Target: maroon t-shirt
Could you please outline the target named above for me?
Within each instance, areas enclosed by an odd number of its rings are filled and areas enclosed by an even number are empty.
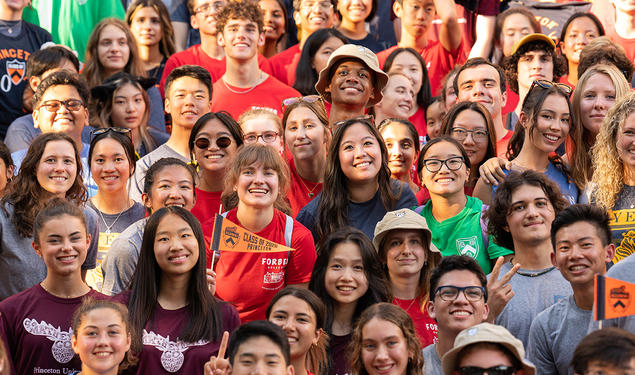
[[[333,362],[333,367],[329,370],[329,375],[340,375],[351,374],[348,353],[349,355],[349,344],[352,338],[352,333],[343,336],[331,335],[329,344]]]
[[[139,360],[138,365],[125,373],[130,374],[164,374],[168,373],[183,374],[202,374],[204,365],[212,355],[217,355],[221,340],[215,341],[200,340],[195,342],[183,342],[178,337],[191,318],[187,306],[176,310],[165,310],[157,303],[153,312],[152,317],[146,324],[143,333],[143,350],[138,356]],[[222,325],[221,332],[226,331],[231,332],[241,324],[236,310],[231,304],[220,302],[216,305],[221,309],[222,319]],[[129,292],[124,292],[114,298],[123,303],[127,303],[129,298]]]
[[[74,354],[71,344],[72,332],[71,323],[73,314],[84,298],[88,296],[99,299],[107,299],[108,297],[91,289],[88,293],[80,297],[67,299],[54,296],[46,291],[39,283],[32,287],[10,297],[0,302],[0,334],[9,353],[9,359],[12,374],[65,374],[81,370],[81,360]]]

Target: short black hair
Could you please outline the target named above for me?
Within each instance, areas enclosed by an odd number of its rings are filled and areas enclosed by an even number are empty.
[[[90,95],[87,85],[80,79],[76,76],[66,71],[61,70],[53,73],[44,79],[38,86],[33,97],[33,108],[36,109],[39,105],[45,92],[52,86],[66,85],[75,87],[84,105],[87,106]]]
[[[454,78],[453,85],[456,94],[458,95],[459,91],[458,86],[458,79],[460,75],[464,70],[476,67],[482,65],[487,65],[492,67],[499,73],[500,87],[501,93],[505,93],[507,84],[504,71],[499,65],[493,63],[488,60],[481,57],[477,57],[468,59],[464,65],[459,69]]]
[[[487,289],[487,281],[486,276],[481,267],[476,260],[468,256],[460,255],[450,255],[442,258],[439,264],[432,272],[430,279],[430,289],[429,293],[431,301],[434,297],[434,293],[438,286],[440,278],[447,273],[454,271],[463,271],[463,270],[471,272],[477,277],[482,287]],[[486,291],[484,297],[484,301],[487,302],[488,296]]]
[[[629,362],[635,358],[635,335],[632,333],[619,328],[610,327],[590,333],[582,339],[574,351],[570,366],[573,368],[575,374],[585,374],[590,364],[595,362],[612,367],[619,368],[625,368],[630,366]]]
[[[231,335],[228,347],[228,356],[230,364],[234,364],[235,357],[241,345],[252,338],[265,337],[274,343],[280,350],[285,360],[285,365],[287,366],[291,364],[290,359],[290,352],[288,339],[286,335],[280,327],[268,321],[260,320],[246,323],[237,328]]]
[[[26,74],[27,78],[38,77],[45,73],[46,71],[57,68],[61,65],[64,59],[65,59],[71,62],[75,68],[75,69],[79,74],[79,61],[73,52],[66,48],[59,46],[52,46],[33,52],[30,56],[27,62],[26,69]]]
[[[208,90],[210,101],[212,97],[212,81],[210,73],[204,68],[200,66],[196,65],[184,65],[176,68],[171,71],[166,79],[165,86],[165,96],[167,97],[173,82],[182,77],[188,77],[193,78],[198,80],[205,85]]]
[[[586,222],[591,224],[596,228],[597,234],[600,239],[603,246],[607,246],[611,241],[611,230],[609,224],[609,215],[604,209],[594,205],[586,204],[575,204],[558,213],[552,224],[551,231],[551,239],[554,251],[556,253],[556,235],[559,230],[563,228],[579,222]]]

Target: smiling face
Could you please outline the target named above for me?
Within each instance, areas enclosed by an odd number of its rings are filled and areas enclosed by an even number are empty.
[[[225,49],[226,57],[239,61],[247,61],[255,57],[258,52],[258,47],[264,45],[265,38],[264,33],[258,30],[258,26],[255,22],[242,19],[230,19],[225,26],[222,33],[218,34],[218,43]]]
[[[413,355],[408,351],[408,345],[401,328],[389,321],[376,317],[374,317],[362,327],[362,351],[361,349],[362,362],[369,375],[406,375],[409,358]]]
[[[561,46],[563,52],[566,56],[569,63],[579,64],[580,59],[580,55],[584,47],[590,43],[594,39],[600,35],[598,28],[590,18],[586,17],[578,17],[569,24],[566,31],[564,40],[562,41]]]
[[[556,232],[555,239],[555,249],[551,256],[553,264],[559,269],[565,279],[571,283],[572,287],[588,287],[593,288],[595,274],[602,275],[606,273],[606,263],[610,262],[614,254],[614,244],[603,245],[596,226],[589,222],[583,221],[579,221],[561,228]]]
[[[613,106],[616,100],[616,93],[615,86],[609,76],[603,73],[597,72],[588,78],[583,87],[578,87],[582,92],[580,103],[580,119],[585,129],[589,131],[592,135],[597,135],[608,110]]]
[[[151,212],[155,212],[162,207],[174,205],[182,207],[190,211],[195,204],[194,187],[194,182],[190,172],[180,165],[171,165],[163,168],[156,173],[154,183],[149,194],[143,194],[142,197],[144,204]]]
[[[341,242],[335,246],[331,253],[325,274],[324,281],[326,291],[335,302],[340,305],[353,304],[367,292],[369,286],[360,249],[357,244],[350,242]]]
[[[232,159],[237,150],[237,144],[228,128],[218,119],[214,118],[201,127],[195,139],[195,145],[193,150],[197,163],[203,170],[211,172],[221,171],[225,171],[230,167]],[[222,137],[230,138],[230,143],[228,147],[222,148],[217,145],[217,140]],[[206,139],[210,145],[203,149],[196,145],[197,141],[202,139]]]
[[[149,46],[157,45],[161,40],[162,36],[161,23],[159,15],[154,8],[149,6],[147,7],[143,7],[135,11],[131,20],[130,29],[138,45]]]
[[[82,317],[81,324],[73,336],[72,341],[73,351],[78,354],[82,362],[83,372],[103,373],[116,372],[120,363],[122,362],[128,350],[130,349],[131,341],[130,335],[126,331],[126,323],[122,321],[121,316],[117,311],[109,308],[98,308],[85,313]]]
[[[293,375],[293,367],[286,364],[285,358],[280,347],[266,336],[255,336],[241,343],[234,357],[234,361],[231,365],[230,375],[251,375],[255,374],[262,375]]]
[[[127,38],[126,33],[118,27],[114,25],[106,25],[103,29],[100,35],[97,50],[99,61],[106,73],[106,76],[122,71],[128,62],[130,57],[130,51]]]
[[[287,118],[284,135],[286,145],[293,156],[294,160],[307,160],[317,158],[326,158],[326,149],[328,138],[328,131],[313,111],[304,106],[298,106],[290,112]]]
[[[343,20],[354,23],[360,23],[365,22],[366,19],[370,14],[372,10],[372,0],[339,0],[337,6],[338,10],[342,16]]]
[[[146,118],[146,104],[141,89],[131,84],[125,84],[115,91],[113,95],[111,118],[113,126],[134,129],[139,128]]]
[[[414,92],[412,83],[406,76],[399,74],[391,75],[386,86],[383,91],[383,98],[381,102],[375,105],[375,109],[383,114],[387,118],[391,118],[408,119],[409,115],[413,108],[414,104]]]
[[[281,327],[289,339],[291,360],[293,360],[304,357],[312,345],[316,345],[320,336],[320,331],[317,327],[317,319],[313,310],[307,302],[290,294],[279,299],[272,307],[268,320]]]
[[[38,234],[38,243],[33,243],[34,249],[42,258],[50,275],[67,276],[80,272],[81,266],[85,261],[88,247],[90,243],[90,235],[87,234],[85,226],[79,218],[68,215],[62,215],[48,220],[41,228]]]
[[[493,118],[501,116],[501,109],[505,106],[507,98],[507,93],[501,92],[500,81],[500,76],[496,68],[486,64],[482,64],[468,68],[460,72],[457,81],[458,91],[457,95],[458,101],[465,101],[478,102],[484,105],[490,112]]]
[[[537,119],[535,124],[530,130],[525,132],[525,138],[523,146],[530,145],[540,152],[549,153],[554,152],[564,141],[569,133],[571,118],[567,99],[558,94],[552,94],[545,99],[541,108],[537,112]],[[522,120],[518,122],[527,129],[529,123],[525,114],[521,113]]]
[[[449,169],[446,162],[442,165],[440,170],[436,172],[431,172],[424,166],[421,171],[423,183],[428,189],[432,196],[443,196],[448,197],[455,194],[464,194],[464,185],[469,175],[469,171],[463,162],[461,166],[458,170],[453,171]],[[427,150],[426,154],[421,156],[426,160],[430,159],[445,160],[452,158],[462,157],[460,150],[454,145],[446,141],[444,141],[433,145]]]
[[[198,242],[189,224],[179,216],[174,214],[169,214],[164,216],[158,224],[154,240],[154,252],[157,263],[159,267],[164,274],[179,275],[191,272],[198,261],[199,253]]]
[[[512,192],[510,209],[507,215],[507,225],[505,228],[511,235],[515,244],[522,244],[526,246],[533,246],[538,245],[550,240],[550,235],[551,225],[555,217],[555,211],[549,199],[541,187],[529,185],[522,185]]]
[[[275,150],[281,155],[284,153],[284,142],[277,122],[272,118],[263,115],[263,116],[249,118],[248,120],[244,121],[240,125],[243,131],[245,143],[250,143],[249,138],[253,136],[257,137],[256,142],[266,146],[272,147]],[[275,139],[271,142],[265,142],[263,135],[268,133],[276,134]]]
[[[40,159],[36,172],[36,177],[38,182],[42,189],[52,195],[64,198],[76,179],[77,171],[77,162],[75,156],[75,152],[72,144],[64,140],[55,140],[47,143]]]
[[[427,304],[427,309],[430,316],[437,321],[439,330],[442,330],[451,334],[456,335],[465,328],[469,328],[486,320],[488,315],[489,309],[483,298],[478,301],[471,301],[467,300],[463,292],[459,292],[456,299],[452,301],[443,301],[439,295],[435,295],[431,297],[431,301]],[[455,270],[445,273],[439,280],[438,287],[451,285],[457,287],[478,286],[482,286],[477,276],[469,270]]]
[[[370,99],[374,98],[374,92],[373,81],[374,73],[365,65],[359,61],[355,60],[343,60],[333,71],[333,75],[328,86],[326,87],[325,91],[331,94],[331,103],[366,107]]]
[[[91,158],[90,165],[91,174],[98,186],[100,192],[107,193],[127,192],[127,184],[130,177],[134,171],[134,165],[128,158],[122,144],[112,138],[104,138],[95,144]]]
[[[391,171],[391,176],[398,179],[409,174],[416,156],[415,142],[419,141],[413,138],[407,126],[401,123],[393,122],[382,130],[382,135],[388,151],[388,165]]]
[[[260,163],[247,166],[241,169],[240,174],[234,186],[234,191],[236,191],[239,199],[239,207],[243,206],[261,209],[274,207],[273,206],[278,197],[279,191],[279,177],[277,172],[271,168],[267,168]]]
[[[34,125],[42,130],[43,133],[56,132],[61,132],[66,134],[75,140],[79,140],[84,126],[87,126],[89,117],[88,110],[77,90],[74,86],[68,85],[56,85],[48,88],[44,93],[40,102],[40,107],[33,110]],[[65,105],[59,105],[58,111],[50,111],[45,104],[56,101],[61,102],[68,100],[75,100],[82,103],[78,109],[74,111],[69,110]]]
[[[534,81],[541,79],[552,81],[553,79],[553,59],[550,54],[542,50],[535,50],[524,53],[519,59],[517,65],[517,74],[518,86],[528,91]]]
[[[312,59],[311,65],[318,74],[327,66],[328,60],[331,54],[338,48],[345,44],[342,40],[334,36],[331,36],[324,42],[316,52],[314,57]]]
[[[634,175],[635,169],[635,112],[632,112],[618,130],[617,135],[616,145],[618,156],[622,162],[624,169],[629,172],[631,176]]]
[[[459,113],[455,118],[455,120],[452,126],[452,136],[461,142],[469,158],[471,166],[475,166],[482,162],[486,155],[489,138],[487,135],[484,139],[482,135],[483,132],[487,133],[488,131],[486,121],[481,113],[470,109],[466,109]],[[457,133],[462,129],[468,132],[466,136],[462,141],[458,139]]]
[[[364,183],[375,182],[382,165],[381,154],[381,150],[379,142],[364,124],[357,123],[350,126],[344,131],[338,150],[338,155],[342,171],[349,183]]]
[[[286,21],[283,10],[277,0],[260,0],[258,3],[262,11],[264,20],[264,25],[263,29],[266,39],[276,41],[285,33],[285,25]]]
[[[199,80],[188,76],[184,76],[173,81],[169,91],[166,95],[165,104],[165,111],[171,115],[173,126],[179,126],[187,129],[191,129],[199,118],[204,114],[210,111],[210,93],[207,87]]]
[[[294,19],[299,31],[301,32],[304,38],[306,38],[318,29],[332,27],[336,18],[335,14],[335,10],[330,0],[301,0],[299,9],[294,12]]]
[[[407,277],[415,275],[419,275],[427,260],[427,255],[428,251],[427,245],[424,241],[422,230],[409,229],[391,230],[386,236],[384,242],[384,247],[386,250],[386,263],[391,279],[394,277]]]

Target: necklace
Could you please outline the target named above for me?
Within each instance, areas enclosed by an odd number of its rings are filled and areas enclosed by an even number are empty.
[[[263,82],[262,79],[262,71],[260,71],[259,79],[258,80],[255,84],[255,85],[250,87],[244,91],[239,91],[232,88],[231,88],[225,80],[224,75],[221,79],[221,82],[222,80],[224,86],[231,92],[237,94],[245,94],[253,90],[257,87]]]
[[[310,199],[312,199],[314,196],[314,190],[318,187],[320,183],[319,182],[314,185],[312,189],[309,189],[307,185],[305,183],[303,178],[297,172],[297,167],[296,169],[296,173],[301,183],[305,188],[308,192],[307,194]]]
[[[407,308],[404,309],[404,311],[408,312],[409,310],[417,300],[416,296],[414,299],[413,298]],[[395,297],[394,300],[397,301],[402,301],[406,302],[409,300],[402,300]],[[401,307],[401,305],[397,303],[397,305]]]
[[[552,266],[537,272],[526,272],[519,270],[516,273],[522,276],[529,277],[537,277],[545,274],[555,269],[555,266]],[[513,266],[514,266],[511,259],[509,263]]]
[[[95,205],[95,208],[97,208],[97,211],[103,222],[106,227],[105,234],[110,234],[111,233],[111,229],[115,224],[123,213],[123,212],[127,211],[130,207],[130,205],[128,205],[128,207],[121,211],[110,225],[108,225],[103,214],[99,208]]]

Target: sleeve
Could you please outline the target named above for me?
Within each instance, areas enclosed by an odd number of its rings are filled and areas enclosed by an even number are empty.
[[[28,149],[31,142],[34,138],[32,134],[27,128],[29,125],[25,123],[24,115],[16,119],[9,127],[5,136],[4,142],[9,149],[11,153],[24,149]],[[33,125],[29,126],[33,128]]]
[[[489,235],[488,238],[488,248],[487,246],[488,255],[489,259],[496,259],[501,256],[504,256],[509,255],[514,253],[513,251],[506,248],[500,246],[496,244],[494,239],[493,236]]]
[[[84,207],[84,212],[86,219],[87,230],[91,237],[90,243],[86,259],[82,267],[83,270],[94,269],[96,266],[96,262],[98,250],[99,234],[99,230],[97,220],[97,215],[93,209],[89,207]]]
[[[309,282],[314,264],[317,257],[313,237],[310,231],[304,227],[301,223],[294,221],[294,226],[292,238],[292,248],[296,250],[291,252],[289,258],[289,263],[287,267],[286,278],[286,285],[289,285]]]
[[[160,93],[158,89],[154,86],[146,90],[150,100],[150,117],[148,121],[148,125],[162,132],[165,132],[165,122],[163,101]]]
[[[222,330],[227,331],[231,334],[234,330],[240,326],[241,324],[240,318],[236,308],[231,304],[227,302],[220,302],[224,304],[223,314],[223,318],[224,326]]]
[[[548,318],[550,315],[539,314],[532,323],[530,327],[529,338],[527,348],[527,359],[532,362],[536,368],[536,374],[545,375],[558,375],[558,371],[550,347],[548,330],[545,326],[548,319],[543,319],[542,317]]]
[[[119,237],[114,240],[107,255],[102,264],[102,269],[104,278],[101,292],[107,295],[112,296],[120,293],[126,289],[133,275],[136,268],[137,260],[132,254],[136,254],[135,244],[126,238]]]

